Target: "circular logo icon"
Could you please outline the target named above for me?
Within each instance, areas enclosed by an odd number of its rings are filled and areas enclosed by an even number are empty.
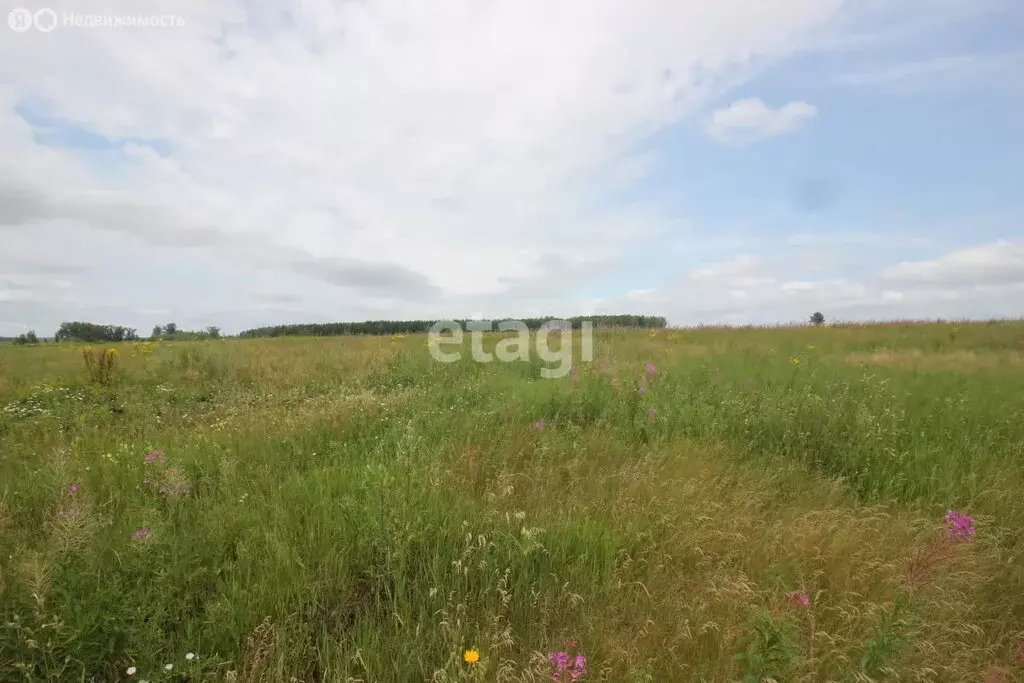
[[[8,23],[10,28],[16,32],[24,32],[30,29],[33,24],[33,16],[30,10],[23,8],[13,8],[8,15]]]
[[[43,8],[35,12],[34,17],[34,21],[36,28],[40,31],[48,33],[52,31],[57,26],[57,15],[55,11],[49,8]]]

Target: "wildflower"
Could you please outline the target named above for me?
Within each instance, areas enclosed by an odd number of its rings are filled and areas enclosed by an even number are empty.
[[[191,652],[190,652],[185,655],[185,659],[190,661],[194,659],[195,658],[195,654]]]
[[[69,494],[73,496],[78,492],[79,486],[77,483],[73,483],[73,484],[69,486]]]
[[[480,658],[480,652],[475,648],[465,650],[463,655],[463,659],[466,663],[473,664],[477,663]]]
[[[638,393],[641,394],[645,394],[646,392],[646,387],[640,386],[638,389]]]
[[[797,366],[801,365],[801,361],[799,358],[793,357],[790,361],[792,365]]]
[[[972,541],[976,531],[973,518],[967,515],[962,515],[959,511],[951,510],[945,515],[946,529],[946,537],[955,542],[968,542]]]
[[[135,666],[131,666],[126,669],[127,676],[131,676],[135,674],[137,670]]]
[[[546,426],[544,421],[542,420],[538,420],[540,421],[535,422],[533,426],[534,430],[543,430]]]
[[[651,363],[647,363],[646,366],[645,371],[649,374],[655,374],[656,372],[656,366]]]
[[[561,672],[567,672],[572,680],[576,680],[585,674],[587,670],[586,665],[586,659],[583,654],[577,653],[574,657],[570,657],[568,652],[560,651],[562,652],[550,652],[548,658],[554,666],[556,670],[552,675],[552,679],[558,681],[562,681],[566,680]]]
[[[137,529],[137,530],[133,532],[132,537],[135,540],[142,540],[146,539],[149,535],[149,531],[148,527]]]
[[[573,663],[573,668],[570,672],[572,679],[575,680],[586,673],[586,657],[582,654],[577,654]]]
[[[164,459],[164,453],[159,450],[151,450],[145,457],[145,462],[150,463],[162,460]]]
[[[803,590],[798,591],[792,591],[786,594],[787,599],[792,603],[806,607],[810,607],[810,599],[808,593]]]
[[[558,670],[563,671],[568,669],[569,656],[567,652],[551,652],[549,655],[549,659],[555,666]]]
[[[650,407],[648,411],[649,418],[652,420],[656,419],[657,415],[657,411],[654,407]]]
[[[164,666],[164,668],[165,670],[170,671],[173,669],[173,663],[169,663]]]

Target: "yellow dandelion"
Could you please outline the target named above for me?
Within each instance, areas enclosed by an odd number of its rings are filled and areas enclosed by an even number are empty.
[[[473,648],[474,649],[468,649],[464,651],[463,658],[465,662],[470,664],[474,664],[478,662],[480,658],[480,654],[477,649]]]

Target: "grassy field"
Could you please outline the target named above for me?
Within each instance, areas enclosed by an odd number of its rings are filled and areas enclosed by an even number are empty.
[[[434,362],[422,336],[120,344],[114,353],[65,345],[0,349],[0,681],[551,681],[553,676],[579,681],[1024,681],[1024,322],[602,333],[593,360],[562,380],[539,379],[540,363]],[[973,517],[976,534],[949,529],[944,517],[952,509]],[[569,653],[564,672],[550,652]]]

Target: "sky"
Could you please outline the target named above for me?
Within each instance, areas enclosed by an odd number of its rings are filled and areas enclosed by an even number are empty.
[[[148,0],[144,16],[162,20],[139,26],[140,3],[132,0],[50,0],[47,5],[4,3],[10,26],[0,26],[0,337],[33,330],[50,337],[62,321],[78,320],[148,329],[173,321],[183,330],[218,325],[226,334],[265,324],[381,319],[556,316],[626,313],[664,315],[672,325],[790,323],[821,310],[829,320],[1019,317],[1024,314],[1024,10],[1019,0],[565,0]],[[22,7],[44,22],[10,28]]]

